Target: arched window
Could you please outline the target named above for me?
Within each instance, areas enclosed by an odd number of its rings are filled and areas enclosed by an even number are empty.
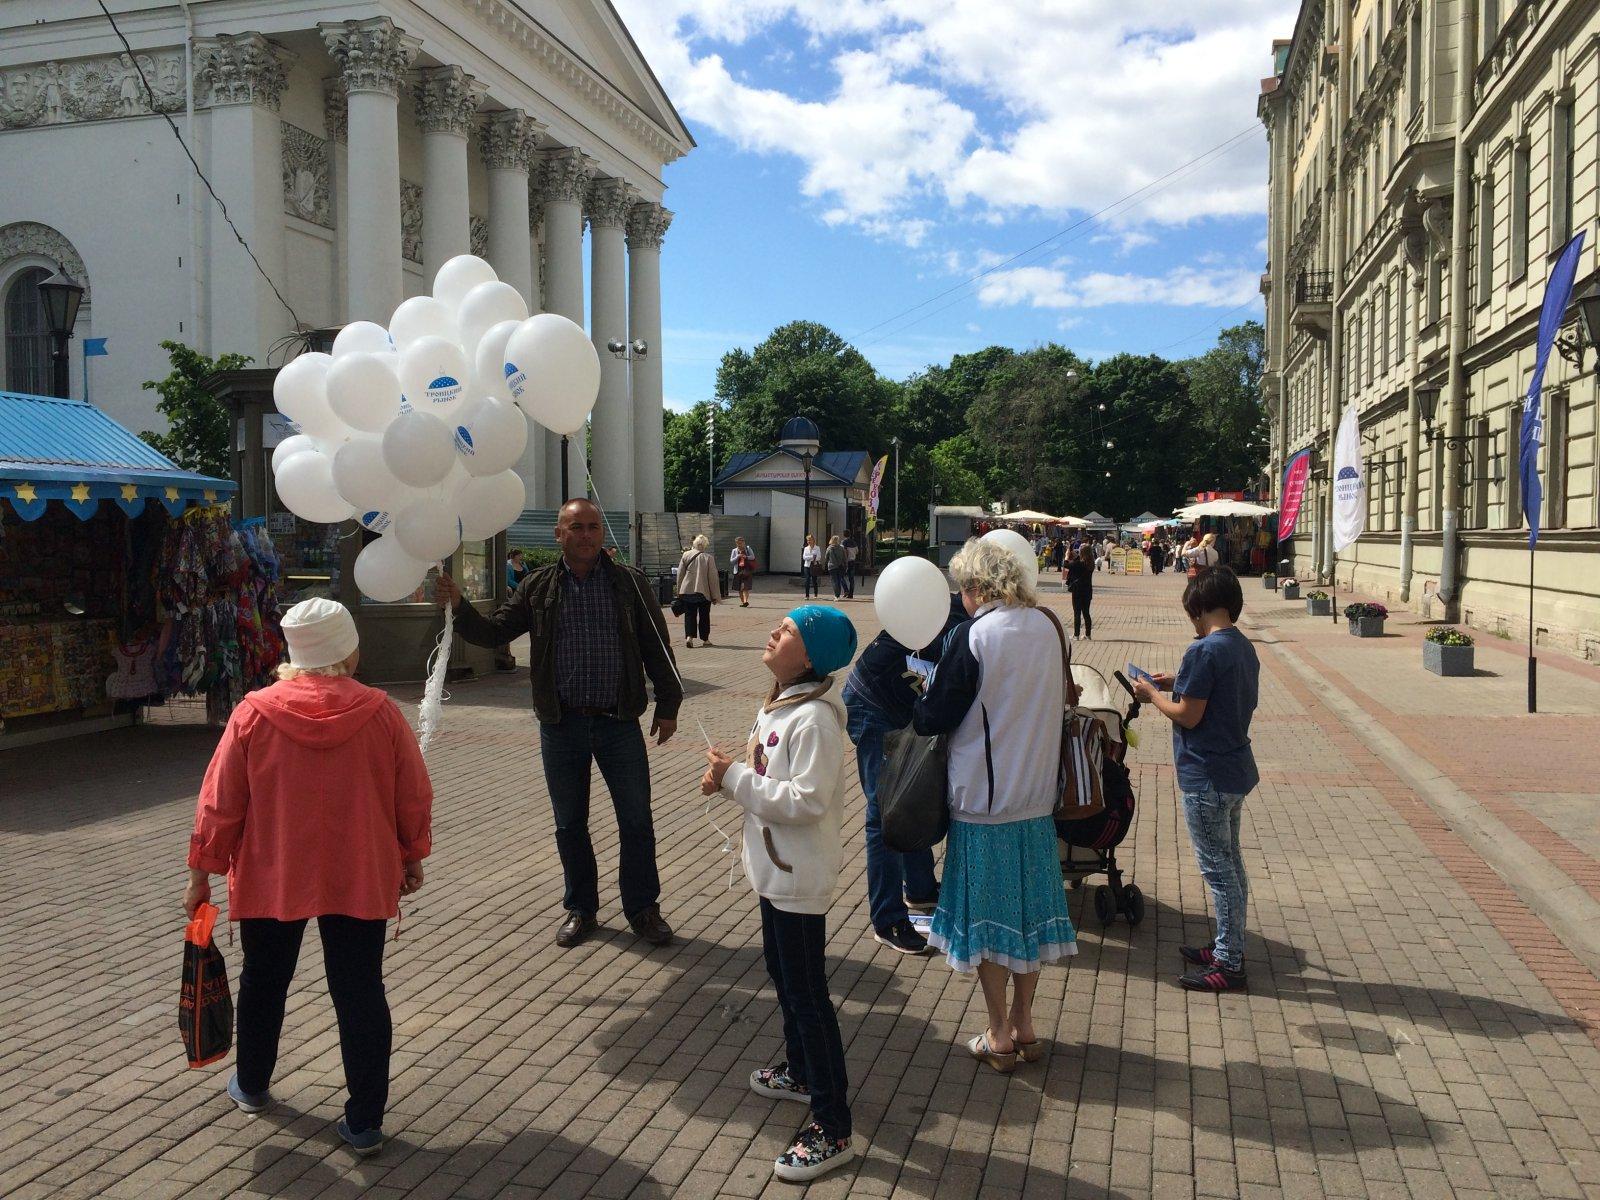
[[[52,274],[48,269],[35,267],[20,271],[13,280],[5,296],[6,386],[7,391],[41,395],[49,394],[51,382],[51,339],[39,285]]]

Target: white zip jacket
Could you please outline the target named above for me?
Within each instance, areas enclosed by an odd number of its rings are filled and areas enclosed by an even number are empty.
[[[759,713],[751,734],[751,764],[735,762],[724,775],[722,790],[744,809],[742,861],[753,890],[783,911],[807,914],[825,914],[836,889],[842,855],[842,817],[845,788],[845,709],[832,682],[821,695],[803,699],[824,685],[809,683],[789,687]]]
[[[928,689],[914,707],[913,724],[919,735],[948,734],[950,809],[954,820],[996,825],[1051,815],[1059,798],[1061,737],[1065,699],[1061,642],[1049,618],[1036,608],[989,604],[951,634]]]

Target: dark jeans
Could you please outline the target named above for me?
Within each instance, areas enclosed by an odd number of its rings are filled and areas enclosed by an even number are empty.
[[[1092,592],[1072,592],[1071,599],[1074,623],[1074,635],[1085,633],[1092,635],[1092,619],[1091,614]]]
[[[876,794],[878,778],[885,760],[884,737],[892,728],[877,709],[859,701],[847,687],[843,697],[847,707],[849,736],[856,747],[858,772],[866,802],[865,830],[866,862],[870,918],[874,928],[882,933],[910,916],[903,897],[908,894],[916,900],[933,900],[938,892],[932,849],[908,854],[890,850],[883,844],[880,816]]]
[[[683,619],[686,638],[698,638],[705,640],[709,638],[710,629],[711,601],[708,597],[695,593],[679,597],[683,607]]]
[[[557,846],[565,878],[564,908],[595,917],[599,908],[597,864],[589,831],[591,764],[597,764],[613,799],[619,834],[618,885],[624,913],[630,919],[658,902],[660,892],[651,809],[650,769],[639,721],[568,713],[559,724],[540,723],[541,757],[555,818]]]
[[[851,563],[847,568],[846,578],[847,596],[853,599],[855,591],[857,579],[857,566]]]
[[[842,568],[831,570],[834,598],[838,599],[849,594],[848,585],[846,579],[846,571]]]
[[[813,1118],[830,1137],[847,1138],[851,1133],[851,1115],[848,1107],[846,1065],[837,1016],[829,995],[824,950],[826,939],[825,916],[782,911],[762,897],[760,905],[766,966],[780,1002],[789,1076],[809,1088]]]
[[[327,982],[336,1014],[349,1099],[345,1107],[346,1120],[354,1132],[381,1128],[388,1095],[392,1029],[382,972],[386,922],[325,914],[318,918]],[[239,921],[243,955],[236,1010],[236,1056],[239,1087],[248,1094],[268,1092],[276,1063],[287,998],[307,922],[252,918]]]
[[[804,580],[804,598],[810,598],[814,596],[820,596],[820,576],[816,570],[808,568],[803,572]]]

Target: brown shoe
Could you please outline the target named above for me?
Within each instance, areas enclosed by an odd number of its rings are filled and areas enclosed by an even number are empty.
[[[673,931],[661,915],[659,906],[651,905],[630,919],[630,924],[637,935],[651,944],[659,946],[669,944],[673,939]]]
[[[569,910],[566,919],[556,933],[555,941],[558,947],[565,949],[575,947],[598,928],[595,917],[573,910]]]

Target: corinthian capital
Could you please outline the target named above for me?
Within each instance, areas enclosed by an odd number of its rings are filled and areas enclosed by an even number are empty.
[[[591,180],[584,199],[584,215],[592,226],[598,228],[621,228],[625,224],[630,206],[637,199],[637,195],[623,180],[612,178],[598,178]]]
[[[567,146],[545,153],[541,171],[544,196],[547,203],[561,201],[582,203],[591,173],[591,168],[581,151]]]
[[[529,169],[542,125],[530,118],[520,108],[486,113],[481,124],[480,149],[485,166],[489,169]]]
[[[487,90],[485,85],[456,66],[441,66],[423,70],[414,89],[415,110],[418,128],[425,133],[444,132],[466,137],[470,132],[478,106]]]
[[[401,79],[420,49],[420,41],[398,29],[390,19],[380,18],[319,23],[319,29],[329,53],[339,65],[349,92],[376,92],[397,96]]]
[[[257,104],[276,111],[287,84],[279,49],[259,32],[248,33],[196,39],[197,75],[208,90],[212,105]]]
[[[673,212],[654,202],[642,201],[632,204],[628,212],[627,225],[627,243],[630,250],[638,249],[659,250],[674,216]]]

